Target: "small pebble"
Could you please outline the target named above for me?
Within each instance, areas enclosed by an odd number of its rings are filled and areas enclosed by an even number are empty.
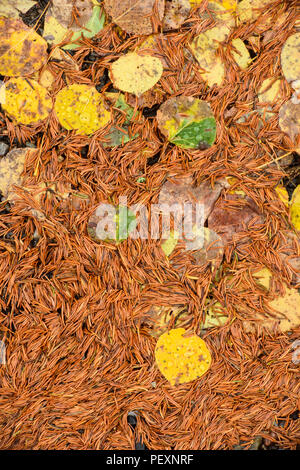
[[[0,156],[4,156],[7,152],[9,148],[9,145],[4,142],[0,142]]]

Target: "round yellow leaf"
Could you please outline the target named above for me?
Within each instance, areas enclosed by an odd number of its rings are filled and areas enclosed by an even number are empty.
[[[139,55],[133,52],[134,53],[129,53],[121,57],[111,65],[111,78],[115,87],[123,91],[135,94],[135,95],[139,96],[154,86],[158,82],[162,75],[163,71],[163,65],[159,58],[146,55]]]
[[[258,98],[259,102],[265,103],[269,103],[271,104],[278,101],[278,99],[282,99],[280,92],[281,79],[273,80],[275,79],[271,77],[264,80],[261,85],[258,92]]]
[[[111,118],[111,114],[105,107],[103,98],[97,91],[95,87],[82,84],[74,84],[64,88],[57,94],[54,108],[59,121],[62,126],[68,130],[76,130],[81,134],[91,134],[95,132],[99,129],[107,125]]]
[[[11,78],[6,84],[5,103],[1,104],[4,110],[16,123],[21,124],[28,125],[37,123],[47,118],[52,108],[52,101],[46,89],[34,80],[21,78]]]
[[[198,335],[187,335],[185,328],[177,328],[165,333],[158,339],[155,350],[155,357],[157,365],[160,371],[172,386],[181,384],[192,381],[200,377],[207,372],[211,363],[211,355],[204,341]]]
[[[291,201],[291,205],[290,210],[291,220],[295,228],[300,231],[300,185],[298,185],[295,189],[292,196]]]
[[[40,69],[47,59],[47,44],[45,40],[32,29],[26,26],[21,20],[2,17],[0,17],[0,74],[7,76],[28,76]]]
[[[286,41],[282,49],[281,54],[281,63],[282,71],[284,76],[288,82],[292,82],[300,80],[300,31],[298,33],[291,35]]]
[[[237,38],[232,40],[232,44],[236,50],[232,50],[232,55],[234,59],[237,64],[241,69],[245,70],[251,62],[251,58],[249,52],[244,43],[241,39]]]

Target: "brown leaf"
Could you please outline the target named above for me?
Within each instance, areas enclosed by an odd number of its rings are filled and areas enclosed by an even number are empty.
[[[121,28],[128,33],[137,34],[139,35],[150,34],[154,31],[151,19],[151,17],[154,13],[154,8],[157,2],[157,10],[160,22],[162,20],[165,6],[165,0],[139,0],[105,0],[104,5],[107,12],[112,18],[113,21]]]

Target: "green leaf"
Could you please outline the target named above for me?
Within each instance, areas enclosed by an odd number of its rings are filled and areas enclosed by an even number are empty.
[[[136,218],[133,212],[128,208],[124,206],[118,206],[116,213],[116,242],[120,242],[127,239],[130,232],[134,230],[136,226]]]
[[[212,117],[210,118],[206,118],[201,121],[195,122],[190,122],[190,120],[184,120],[183,124],[176,134],[171,140],[171,142],[183,148],[193,148],[210,147],[214,142],[216,138],[216,120]]]
[[[105,20],[105,16],[104,12],[100,6],[94,6],[91,17],[85,25],[85,27],[78,31],[74,32],[71,40],[73,41],[77,39],[80,39],[82,34],[85,38],[89,38],[93,37],[103,28]],[[63,46],[63,49],[72,50],[81,46],[78,44],[68,44],[65,46]]]

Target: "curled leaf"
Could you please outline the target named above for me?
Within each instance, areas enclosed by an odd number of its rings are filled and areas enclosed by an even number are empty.
[[[47,118],[52,109],[52,102],[51,98],[48,94],[47,90],[34,80],[21,78],[11,78],[6,84],[5,103],[2,104],[2,107],[9,116],[17,123],[27,125],[38,123]]]
[[[99,129],[107,125],[111,118],[111,113],[105,108],[103,98],[94,87],[82,84],[74,84],[62,89],[56,96],[55,106],[54,108],[59,121],[62,126],[68,130],[76,130],[80,133],[89,135],[95,132]]]
[[[212,146],[216,138],[216,122],[209,104],[196,98],[184,96],[171,98],[162,104],[157,113],[157,119],[160,131],[164,134],[171,143],[183,148],[193,148],[204,149]]]
[[[11,77],[18,76],[28,76],[40,69],[47,59],[47,42],[33,30],[25,25],[21,20],[2,17],[0,17],[0,74]]]
[[[121,0],[123,1],[115,0],[104,0],[104,6],[106,11],[112,18],[113,22],[117,24],[121,28],[128,33],[131,33],[141,35],[151,34],[153,32],[153,26],[151,18],[154,14],[156,6],[158,15],[158,19],[160,22],[163,18],[165,4],[165,0]]]
[[[111,69],[111,78],[115,87],[123,91],[135,94],[135,95],[139,96],[154,86],[160,79],[163,72],[163,65],[159,58],[146,55],[140,55],[136,53],[129,53],[124,55],[112,64]]]
[[[177,328],[165,333],[158,339],[155,350],[155,357],[156,363],[160,371],[172,386],[181,384],[193,381],[205,374],[209,368],[211,363],[211,355],[204,341],[198,335],[186,336],[185,328]]]

